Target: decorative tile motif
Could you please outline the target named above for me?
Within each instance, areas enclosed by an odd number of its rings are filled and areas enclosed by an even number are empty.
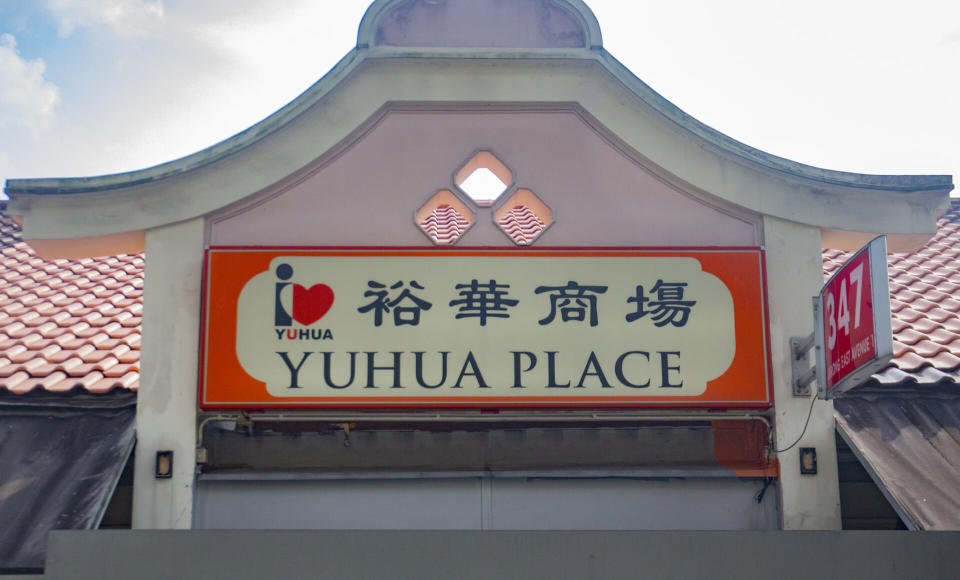
[[[450,245],[459,241],[474,222],[474,210],[484,213],[509,191],[514,188],[514,176],[512,171],[489,150],[480,150],[471,156],[454,174],[454,186],[452,190],[441,190],[415,213],[415,223],[438,245]],[[553,221],[552,211],[530,189],[517,189],[494,211],[490,212],[493,222],[518,245],[531,245]]]
[[[474,219],[473,212],[449,190],[440,190],[418,210],[415,217],[417,224],[431,239],[436,245],[452,245],[458,241],[473,223]]]
[[[20,227],[4,212],[0,212],[0,389],[19,394],[38,389],[55,392],[69,391],[77,387],[93,393],[104,393],[117,388],[134,390],[138,388],[143,275],[143,255],[124,255],[91,259],[45,261],[39,258],[28,245],[20,240]]]
[[[508,210],[503,217],[497,220],[498,225],[519,245],[529,245],[545,228],[545,224],[529,207],[522,205],[516,205]]]
[[[451,244],[461,237],[469,225],[469,221],[465,218],[454,208],[446,203],[436,207],[420,225],[437,244]]]
[[[518,245],[531,245],[553,221],[553,214],[547,205],[529,189],[518,189],[494,214],[494,220],[500,228]]]

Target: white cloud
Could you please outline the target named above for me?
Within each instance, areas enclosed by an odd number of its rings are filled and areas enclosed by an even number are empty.
[[[48,126],[52,119],[59,97],[58,87],[44,78],[45,64],[42,59],[26,60],[20,56],[15,38],[9,34],[0,34],[0,127],[18,127],[37,132]]]
[[[289,102],[318,79],[352,48],[365,2],[336,4],[314,0],[232,0],[230,10],[223,10],[221,0],[192,0],[184,3],[168,2],[163,22],[156,27],[156,33],[132,43],[127,39],[98,39],[95,53],[88,56],[83,67],[97,70],[97,90],[69,104],[72,110],[84,109],[84,118],[98,118],[96,145],[69,150],[70,159],[84,158],[81,174],[139,169],[199,151],[255,124]],[[65,160],[60,157],[56,171],[62,173]],[[97,98],[97,94],[108,94],[110,99]]]
[[[140,36],[164,18],[163,0],[47,0],[47,6],[58,21],[60,35],[69,36],[75,29],[105,25],[110,27],[119,36]]]
[[[232,82],[250,86],[245,95],[246,108],[259,110],[254,121],[271,113],[295,97],[317,80],[355,45],[357,26],[363,13],[364,3],[334,3],[311,0],[286,0],[281,11],[272,2],[256,2],[228,15],[219,14],[203,19],[197,19],[191,32],[197,40],[204,43],[225,60],[224,75],[231,77]],[[344,27],[343,21],[351,23]]]

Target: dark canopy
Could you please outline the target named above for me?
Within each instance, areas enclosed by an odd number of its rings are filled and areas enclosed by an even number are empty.
[[[54,529],[92,529],[97,527],[124,465],[131,452],[135,435],[135,393],[116,390],[108,395],[70,394],[14,395],[0,392],[0,534],[0,569],[43,567],[48,532]]]
[[[835,399],[835,405],[838,429],[910,529],[932,530],[960,530],[960,497],[958,485],[960,481],[960,397],[919,396],[903,397],[878,395],[873,397],[853,396]]]

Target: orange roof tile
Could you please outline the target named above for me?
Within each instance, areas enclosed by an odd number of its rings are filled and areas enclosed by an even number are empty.
[[[900,386],[912,384],[928,386],[954,386],[960,383],[960,200],[951,200],[950,210],[939,220],[937,233],[921,250],[912,253],[890,254],[888,258],[894,349],[894,357],[890,364],[867,381],[866,386]],[[834,250],[825,250],[823,254],[825,277],[832,275],[850,254]]]
[[[142,311],[143,255],[125,255],[77,260],[42,261],[21,238],[20,228],[5,212],[5,207],[0,203],[0,354],[0,389],[20,395],[37,389],[61,393],[77,388],[94,393],[105,393],[115,389],[137,390],[139,377],[139,339]]]

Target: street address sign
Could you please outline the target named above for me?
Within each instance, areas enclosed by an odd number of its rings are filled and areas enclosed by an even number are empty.
[[[817,374],[820,398],[832,398],[863,382],[873,373],[885,367],[892,357],[891,319],[887,265],[886,239],[881,235],[853,255],[827,282],[814,302],[815,327],[817,354]]]

